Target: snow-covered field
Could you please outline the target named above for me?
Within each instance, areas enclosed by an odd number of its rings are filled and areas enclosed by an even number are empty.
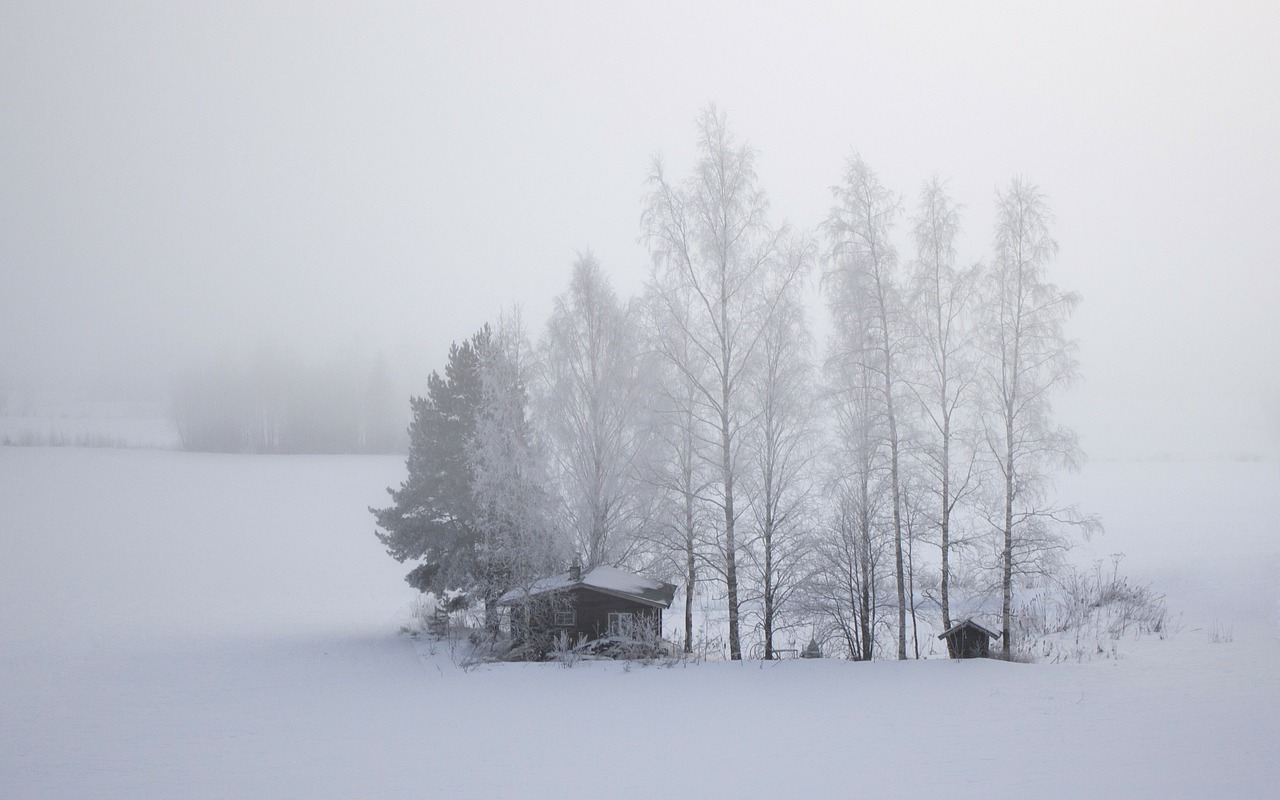
[[[1080,664],[1008,664],[991,661],[711,663],[649,668],[612,663],[458,667],[447,645],[431,649],[397,633],[414,596],[374,539],[366,506],[385,502],[384,487],[400,481],[404,463],[397,457],[265,457],[197,455],[163,451],[0,447],[0,798],[471,797],[1262,797],[1280,794],[1280,467],[1273,463],[1100,463],[1063,482],[1063,492],[1103,515],[1109,531],[1080,550],[1081,560],[1124,551],[1123,570],[1166,591],[1180,630],[1169,638],[1118,642],[1118,656]],[[1230,632],[1230,642],[1210,642],[1213,627]]]

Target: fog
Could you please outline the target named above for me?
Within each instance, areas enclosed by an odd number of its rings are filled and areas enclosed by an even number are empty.
[[[912,208],[921,184],[936,172],[965,207],[961,261],[988,257],[995,190],[1020,174],[1039,184],[1057,214],[1055,282],[1084,296],[1069,332],[1079,340],[1084,382],[1057,404],[1093,457],[1252,456],[1280,453],[1280,223],[1280,59],[1280,12],[1266,3],[1002,4],[978,9],[903,5],[876,11],[840,4],[803,6],[646,4],[625,10],[586,3],[539,9],[512,4],[308,4],[287,8],[253,5],[9,3],[0,8],[0,389],[161,393],[193,361],[270,349],[315,362],[383,356],[408,388],[444,361],[446,349],[515,302],[538,331],[579,250],[592,249],[624,295],[641,290],[650,259],[638,236],[644,180],[658,152],[682,175],[693,157],[695,115],[710,101],[727,111],[734,132],[754,145],[775,217],[812,230],[824,217],[847,154],[855,147]]]

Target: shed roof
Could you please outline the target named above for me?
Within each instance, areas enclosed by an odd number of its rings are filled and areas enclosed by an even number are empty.
[[[974,629],[994,639],[1000,638],[1001,634],[990,630],[970,619],[966,619],[954,625],[949,629],[938,635],[937,639],[943,639],[957,632],[966,627]]]
[[[579,580],[572,580],[570,571],[538,580],[526,589],[518,588],[505,593],[499,600],[499,604],[508,605],[520,602],[527,598],[550,592],[584,588],[656,607],[669,608],[673,600],[676,586],[611,567],[602,565],[583,572]]]

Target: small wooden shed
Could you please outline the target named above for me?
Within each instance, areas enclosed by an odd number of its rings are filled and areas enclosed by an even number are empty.
[[[939,639],[946,639],[949,657],[954,659],[985,658],[989,656],[990,640],[1000,638],[1000,634],[992,631],[969,619],[965,619],[938,636]]]

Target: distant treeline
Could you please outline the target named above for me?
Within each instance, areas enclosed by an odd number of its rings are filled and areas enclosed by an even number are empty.
[[[251,453],[383,453],[403,451],[405,444],[405,419],[383,359],[340,358],[321,365],[311,365],[270,352],[260,352],[250,359],[211,361],[192,365],[176,380],[173,392],[173,414],[183,451]]]

